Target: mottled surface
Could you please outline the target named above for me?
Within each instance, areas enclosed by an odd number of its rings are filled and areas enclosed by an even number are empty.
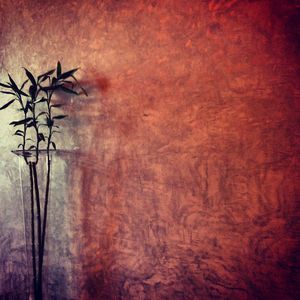
[[[251,0],[95,1],[30,1],[21,0],[10,3],[0,0],[0,80],[8,71],[21,81],[23,65],[37,73],[54,66],[58,59],[68,68],[80,66],[80,76],[90,95],[88,99],[66,99],[65,112],[71,116],[64,124],[66,132],[56,141],[60,147],[72,151],[56,160],[53,175],[55,179],[52,194],[65,195],[51,203],[55,213],[51,223],[52,237],[49,242],[55,258],[50,266],[49,299],[250,299],[299,299],[299,182],[299,91],[298,76],[300,3],[296,0]],[[7,125],[14,115],[0,114],[0,299],[17,299],[25,288],[26,268],[18,159],[8,152],[18,144]]]

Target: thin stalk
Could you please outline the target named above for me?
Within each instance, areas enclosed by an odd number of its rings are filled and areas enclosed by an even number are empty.
[[[51,167],[50,152],[50,145],[52,134],[52,126],[50,126],[49,129],[49,134],[47,144],[47,177],[45,194],[44,207],[43,227],[42,228],[42,265],[43,267],[43,262],[45,246],[46,234],[47,221],[48,209],[49,196],[50,182]],[[51,110],[50,103],[53,92],[50,92],[49,98],[47,92],[47,96],[48,100],[47,102],[48,112],[48,116],[51,120]]]
[[[39,138],[39,134],[38,127],[36,121],[35,106],[36,106],[33,100],[32,106],[33,104],[33,108],[32,111],[33,109],[32,115],[33,113],[33,126],[36,132],[36,164],[38,163],[39,157],[39,145],[40,141]]]
[[[35,222],[34,203],[34,197],[33,178],[32,163],[29,163],[30,177],[30,182],[31,202],[31,229],[32,249],[32,257],[33,277],[33,283],[35,299],[37,299],[37,274],[36,265],[35,238]]]
[[[26,135],[27,127],[26,123],[24,123],[24,127],[23,142],[23,151],[25,151],[26,147],[25,149],[26,145]],[[24,119],[28,118],[27,117],[27,113],[24,113]]]
[[[25,123],[24,122],[23,129],[24,127],[23,132],[23,138],[22,149],[24,153],[26,149],[26,140],[27,124]],[[24,119],[28,118],[27,117],[27,112],[25,112],[25,108],[23,103],[22,98],[20,94],[18,94],[17,97],[20,104],[23,112],[24,112]],[[24,156],[24,158],[27,165],[28,163],[28,161],[26,156]]]
[[[51,91],[47,100],[48,116],[48,117],[51,121],[52,118],[51,109],[51,100],[53,93],[53,91]],[[53,125],[49,124],[49,134],[47,144],[47,153],[49,153],[51,141],[52,135],[52,131]],[[48,97],[48,94],[47,95]]]
[[[39,191],[38,178],[37,173],[36,166],[36,162],[32,164],[33,168],[33,173],[35,192],[36,199],[37,213],[37,217],[38,245],[38,267],[37,288],[37,298],[38,300],[42,300],[42,277],[43,279],[42,272],[42,233],[41,229],[42,225],[41,218],[41,211],[40,200]]]
[[[50,182],[51,164],[49,149],[47,149],[47,178],[45,195],[44,210],[44,214],[42,230],[42,268],[43,266],[43,262],[45,246],[46,232],[47,222],[48,208],[49,196]]]

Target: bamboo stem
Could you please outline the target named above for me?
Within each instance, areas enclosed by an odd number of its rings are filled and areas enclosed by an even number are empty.
[[[29,163],[30,177],[30,182],[31,202],[31,229],[32,249],[32,257],[33,277],[33,285],[35,298],[37,298],[37,286],[36,261],[35,242],[35,223],[34,204],[34,195],[33,182],[33,178],[32,163]]]
[[[38,266],[37,287],[37,300],[41,300],[43,299],[42,290],[42,280],[43,276],[42,271],[42,231],[41,224],[42,226],[41,217],[41,212],[40,199],[39,192],[38,179],[36,167],[36,163],[32,163],[33,169],[33,174],[35,190],[36,201],[37,213],[37,221],[38,241]]]
[[[44,210],[44,214],[42,232],[42,265],[43,267],[43,262],[45,246],[46,232],[47,223],[48,207],[49,198],[50,182],[51,164],[50,156],[49,151],[49,147],[47,150],[47,178],[45,195]]]

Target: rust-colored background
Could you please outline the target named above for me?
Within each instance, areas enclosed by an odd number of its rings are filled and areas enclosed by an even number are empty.
[[[90,93],[88,98],[68,99],[65,111],[69,116],[64,133],[57,141],[58,147],[71,151],[60,159],[53,176],[64,182],[64,209],[55,207],[65,230],[59,229],[61,241],[55,249],[61,259],[54,275],[56,281],[49,287],[50,299],[205,299],[299,299],[299,153],[299,91],[298,76],[300,3],[296,0],[232,0],[158,1],[152,0],[56,1],[1,1],[0,6],[0,53],[1,81],[8,71],[21,82],[23,65],[37,74],[52,68],[59,59],[65,68],[80,67],[79,77]],[[25,275],[22,252],[22,212],[16,213],[17,189],[12,178],[18,176],[17,161],[9,152],[17,143],[7,125],[12,116],[1,114],[0,143],[1,156],[0,183],[0,299],[22,299],[21,282]]]

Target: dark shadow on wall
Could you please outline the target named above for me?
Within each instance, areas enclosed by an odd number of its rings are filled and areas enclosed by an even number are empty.
[[[80,81],[80,85],[84,87],[88,94],[88,98],[82,97],[78,100],[74,99],[72,103],[66,98],[65,113],[72,116],[71,125],[73,135],[79,148],[72,155],[71,168],[68,180],[71,188],[69,192],[76,205],[78,223],[76,225],[80,228],[80,232],[76,232],[77,238],[75,242],[80,244],[80,253],[78,253],[77,262],[80,266],[81,271],[78,275],[79,281],[79,293],[80,299],[110,299],[114,289],[112,282],[112,277],[109,270],[114,260],[113,256],[114,252],[112,248],[112,236],[113,216],[109,214],[106,206],[107,180],[109,171],[107,165],[107,161],[105,157],[107,149],[104,145],[104,139],[103,135],[105,131],[111,130],[112,123],[109,118],[110,112],[107,104],[109,91],[111,87],[110,80],[101,74],[90,72],[91,78]]]

